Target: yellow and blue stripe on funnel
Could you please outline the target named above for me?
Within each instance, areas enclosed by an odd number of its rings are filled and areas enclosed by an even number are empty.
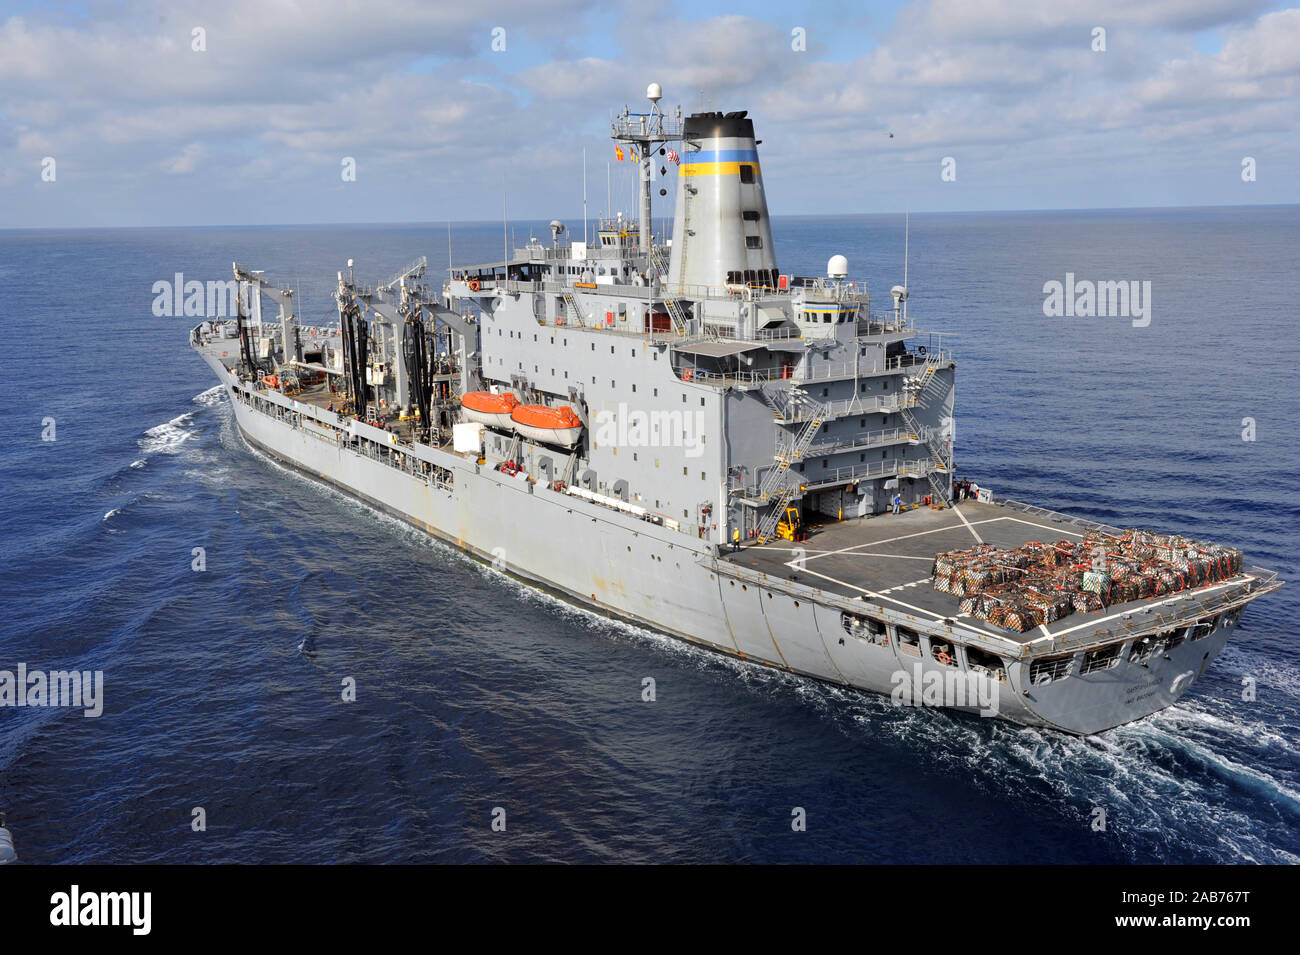
[[[741,165],[752,165],[755,175],[760,174],[757,151],[753,149],[720,149],[687,152],[683,155],[678,177],[709,175],[739,174]]]

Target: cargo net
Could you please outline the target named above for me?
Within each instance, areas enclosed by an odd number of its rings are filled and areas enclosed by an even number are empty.
[[[1062,618],[1074,612],[1099,612],[1109,606],[1164,595],[1221,581],[1241,573],[1242,553],[1234,548],[1134,530],[1115,536],[1092,529],[1081,541],[1061,540],[1054,543],[1030,542],[1011,550],[988,545],[937,554],[932,572],[934,589],[961,598],[961,612],[1018,633]]]

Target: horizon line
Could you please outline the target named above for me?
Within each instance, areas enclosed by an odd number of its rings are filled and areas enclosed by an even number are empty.
[[[153,225],[0,226],[0,233],[15,232],[99,231],[117,230],[303,228],[373,226],[394,226],[471,225],[500,225],[499,221],[491,219],[455,219],[436,218],[387,221],[367,220],[261,223],[218,222],[187,225],[175,224]],[[1300,203],[1212,203],[1203,205],[1174,205],[1029,208],[1011,209],[959,209],[916,212],[917,216],[977,215],[1012,215],[1066,213],[1142,212],[1242,209],[1287,209],[1300,208]],[[771,219],[848,219],[870,217],[903,216],[907,210],[893,211],[838,213],[771,213]],[[521,217],[514,222],[548,222],[546,218]],[[659,220],[669,220],[672,216],[651,216]]]

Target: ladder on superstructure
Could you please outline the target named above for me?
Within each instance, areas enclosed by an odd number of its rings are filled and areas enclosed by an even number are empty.
[[[786,418],[797,414],[800,419],[807,415],[806,422],[790,450],[775,454],[775,466],[769,469],[759,490],[759,500],[773,504],[770,510],[764,517],[757,531],[759,543],[765,543],[771,539],[790,501],[797,492],[796,485],[790,481],[790,469],[803,458],[823,424],[827,413],[825,407],[799,388],[790,388],[789,401],[781,415]]]
[[[572,291],[565,289],[562,294],[563,299],[569,312],[571,323],[576,321],[576,325],[585,326],[585,322]]]
[[[672,319],[675,329],[679,335],[686,336],[688,327],[684,311],[675,299],[669,299],[665,293],[661,298],[667,308]],[[651,258],[659,275],[661,288],[666,284],[668,272],[668,262],[663,246],[652,247]]]
[[[907,382],[911,395],[909,400],[901,403],[898,408],[910,431],[923,441],[930,453],[931,459],[926,469],[926,477],[939,500],[951,502],[952,460],[951,447],[936,435],[934,428],[922,428],[908,409],[922,403],[938,379],[937,371],[941,364],[942,358],[937,356],[928,357],[920,373],[908,376]],[[942,480],[936,472],[943,475]]]

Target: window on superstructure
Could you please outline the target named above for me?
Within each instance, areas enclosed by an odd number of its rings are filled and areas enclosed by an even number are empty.
[[[743,221],[759,221],[759,212],[756,210],[744,210],[742,214]]]
[[[741,164],[739,168],[740,183],[754,183],[754,177],[753,166],[748,164]]]
[[[761,238],[757,236],[746,236],[746,245],[748,249],[757,249],[761,248]]]

